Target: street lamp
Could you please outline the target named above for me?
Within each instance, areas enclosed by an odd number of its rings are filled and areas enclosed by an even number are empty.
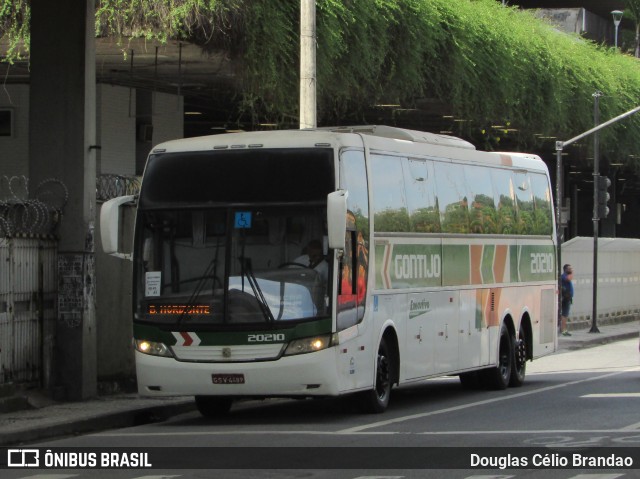
[[[613,20],[615,28],[615,46],[617,49],[618,45],[618,29],[623,15],[623,11],[617,10],[615,10],[611,12],[611,13],[613,17]]]

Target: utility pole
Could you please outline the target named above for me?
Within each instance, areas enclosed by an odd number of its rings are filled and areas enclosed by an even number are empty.
[[[592,324],[589,333],[598,333],[600,332],[597,326],[597,298],[598,266],[598,244],[599,212],[598,208],[599,200],[599,136],[599,130],[594,133],[594,157],[593,174],[594,184],[593,225],[593,281],[592,285],[593,289],[592,300]],[[599,124],[599,99],[603,92],[597,91],[593,94],[594,100],[594,128],[597,128]]]
[[[316,4],[315,0],[300,0],[300,110],[300,129],[311,128],[317,128],[316,101]]]

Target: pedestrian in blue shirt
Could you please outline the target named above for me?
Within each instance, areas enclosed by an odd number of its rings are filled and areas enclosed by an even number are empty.
[[[565,264],[563,267],[563,273],[561,277],[562,294],[561,295],[561,331],[563,336],[572,336],[567,329],[567,322],[574,294],[574,290],[572,281],[573,275],[573,269],[571,265]]]

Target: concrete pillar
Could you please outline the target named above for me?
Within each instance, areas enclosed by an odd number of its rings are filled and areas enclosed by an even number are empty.
[[[96,175],[96,91],[95,68],[95,0],[31,0],[30,109],[30,193],[35,194],[37,186],[42,180],[54,177],[62,180],[68,189],[69,196],[58,231],[59,239],[58,272],[58,319],[52,341],[53,357],[51,387],[58,397],[70,400],[80,400],[95,396],[97,392],[96,365],[95,274],[94,239]]]

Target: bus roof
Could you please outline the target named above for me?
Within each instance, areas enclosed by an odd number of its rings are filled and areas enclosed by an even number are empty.
[[[355,126],[333,127],[321,128],[318,130],[328,130],[337,133],[358,133],[380,137],[410,141],[420,143],[425,143],[443,146],[448,146],[476,150],[474,145],[462,139],[452,136],[399,128],[380,125],[364,125],[362,126]]]
[[[424,155],[485,164],[537,170],[547,170],[546,166],[538,156],[533,154],[508,152],[487,152],[476,150],[473,144],[456,137],[379,125],[362,125],[360,126],[343,126],[296,130],[280,130],[231,133],[173,140],[162,143],[153,148],[152,153],[268,148],[311,147],[364,147],[363,143],[373,150],[388,151],[411,155]]]

